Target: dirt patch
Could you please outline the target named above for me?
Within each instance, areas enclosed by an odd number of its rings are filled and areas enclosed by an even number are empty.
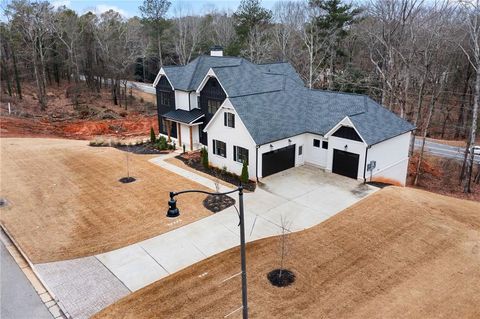
[[[247,243],[247,262],[249,313],[251,318],[449,318],[475,318],[480,316],[480,248],[480,203],[456,199],[410,188],[387,187],[368,197],[317,226],[305,231],[289,235],[288,251],[285,266],[297,275],[293,285],[280,289],[271,285],[266,274],[279,266],[279,236]],[[239,271],[240,265],[239,249],[235,248],[205,260],[136,292],[100,312],[93,318],[222,318],[241,305],[241,276],[223,281]]]
[[[79,120],[62,122],[58,121],[51,121],[44,119],[28,119],[4,116],[0,117],[1,137],[56,137],[76,139],[91,139],[99,136],[121,138],[136,136],[144,136],[149,134],[151,126],[158,132],[158,124],[156,116],[149,116],[133,115],[126,118],[118,120]]]
[[[180,202],[179,207],[184,213],[181,218],[174,222],[166,217],[168,205],[169,192],[184,189],[209,189],[148,162],[150,155],[129,154],[129,171],[136,179],[134,183],[122,184],[118,180],[127,175],[125,153],[110,147],[89,147],[87,141],[78,141],[54,139],[1,139],[1,190],[0,197],[8,199],[9,205],[1,209],[0,221],[15,238],[32,262],[37,263],[68,259],[101,253],[146,239],[182,226],[212,214],[201,205],[206,195],[193,194]]]

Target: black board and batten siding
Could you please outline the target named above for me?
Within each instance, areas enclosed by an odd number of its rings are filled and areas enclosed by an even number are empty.
[[[162,76],[159,81],[156,87],[157,109],[159,129],[160,133],[168,135],[167,129],[165,121],[162,121],[162,115],[170,111],[175,110],[175,94],[173,89],[165,76]],[[171,136],[175,138],[177,137],[177,129],[176,125],[172,124],[171,132]]]
[[[207,145],[208,141],[207,133],[203,132],[203,130],[208,123],[212,118],[214,114],[208,113],[208,100],[220,101],[218,102],[222,103],[226,98],[226,94],[222,88],[220,84],[216,78],[211,77],[207,82],[201,91],[199,100],[200,104],[200,108],[205,115],[204,122],[200,125],[199,132],[199,139],[201,144]]]

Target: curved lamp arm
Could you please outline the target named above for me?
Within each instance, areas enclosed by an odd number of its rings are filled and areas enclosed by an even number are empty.
[[[219,193],[215,192],[210,192],[199,190],[188,190],[176,192],[170,192],[170,197],[172,200],[175,196],[187,193],[201,193],[209,195],[227,195],[236,192],[243,193],[243,186],[239,186],[239,187],[233,190],[226,192]]]

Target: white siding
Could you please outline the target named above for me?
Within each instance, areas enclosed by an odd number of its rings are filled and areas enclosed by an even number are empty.
[[[408,170],[409,150],[411,132],[409,132],[374,145],[368,150],[368,155],[367,162],[376,161],[376,167],[372,173],[372,180],[380,181],[389,183],[398,184],[404,186],[406,182],[407,170]],[[370,172],[366,173],[367,180],[370,180]]]
[[[189,107],[189,92],[175,90],[175,103],[176,109],[190,110]]]
[[[326,167],[327,163],[328,149],[323,149],[322,144],[323,140],[328,142],[328,139],[322,137],[322,136],[308,133],[310,134],[305,134],[305,144],[304,148],[305,156],[305,162],[324,168]],[[313,142],[314,138],[320,140],[320,147],[314,147]]]
[[[209,124],[208,129],[208,147],[209,161],[211,165],[220,168],[226,167],[228,171],[241,175],[242,163],[234,161],[233,146],[239,146],[249,150],[249,163],[248,167],[250,179],[255,180],[255,156],[256,146],[254,142],[240,118],[227,99]],[[213,154],[213,139],[222,141],[226,143],[226,158]],[[235,128],[226,127],[224,124],[224,114],[226,111],[235,114]]]

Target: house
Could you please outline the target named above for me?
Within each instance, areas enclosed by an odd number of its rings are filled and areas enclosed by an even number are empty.
[[[209,56],[201,56],[184,66],[165,66],[161,68],[153,84],[156,89],[160,133],[191,150],[207,146],[210,164],[240,174],[243,161],[247,161],[250,179],[259,179],[295,166],[310,164],[334,173],[361,180],[375,180],[404,185],[406,180],[411,132],[415,127],[383,107],[367,96],[363,95],[308,89],[292,66],[288,63],[254,64],[242,58],[222,56],[221,49],[215,48]]]

